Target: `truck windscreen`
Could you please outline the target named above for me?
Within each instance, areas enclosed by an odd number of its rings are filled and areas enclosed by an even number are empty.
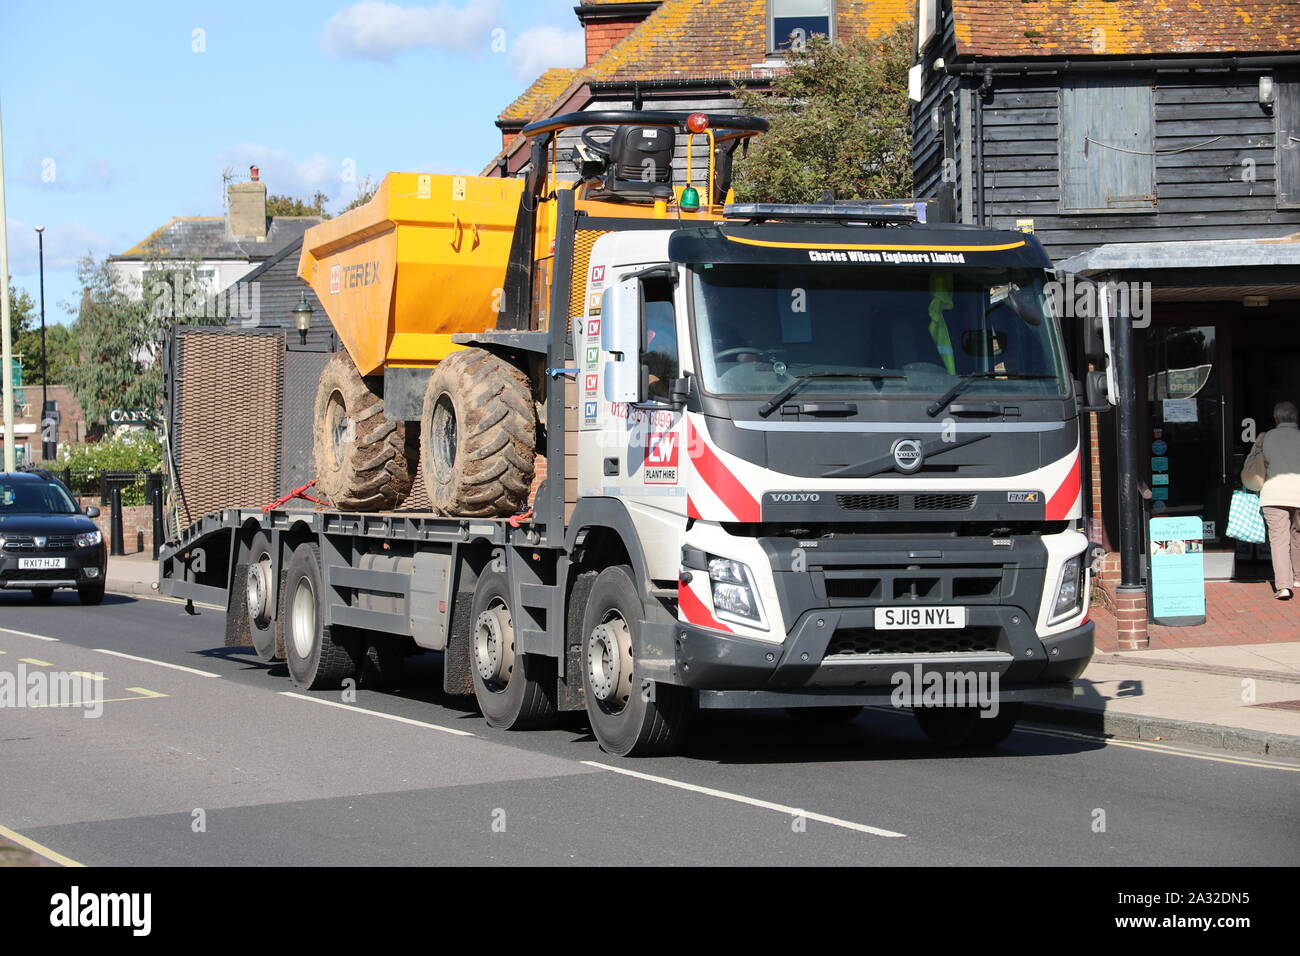
[[[1031,270],[757,266],[750,264],[706,264],[693,267],[691,284],[699,371],[705,391],[724,397],[770,397],[800,378],[808,378],[800,394],[938,398],[960,381],[962,395],[1060,398],[1067,393],[1058,327],[1043,289],[1044,274]]]

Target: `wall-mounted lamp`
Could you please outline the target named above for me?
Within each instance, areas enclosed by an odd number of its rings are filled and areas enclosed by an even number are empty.
[[[1258,82],[1258,101],[1260,105],[1270,109],[1274,102],[1275,95],[1274,84],[1274,78],[1270,75],[1261,75]]]
[[[310,327],[314,310],[307,301],[304,293],[302,291],[299,304],[295,306],[293,310],[294,321],[300,337],[300,344],[305,345]]]

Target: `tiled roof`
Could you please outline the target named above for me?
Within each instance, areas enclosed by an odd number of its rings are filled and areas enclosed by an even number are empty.
[[[587,70],[593,81],[626,80],[683,79],[762,70],[768,53],[767,0],[666,0],[656,11]],[[915,0],[840,0],[836,32],[843,37],[863,32],[872,37],[892,29],[900,21],[912,18]]]
[[[1300,0],[953,0],[954,26],[959,56],[1002,57],[1290,52],[1300,48]]]
[[[498,116],[498,123],[527,123],[541,114],[542,110],[560,95],[581,71],[577,68],[551,68],[541,75],[514,101]]]
[[[251,239],[235,239],[228,234],[225,217],[175,217],[124,253],[110,257],[115,260],[155,258],[207,260],[228,259],[253,261],[270,257],[301,237],[306,228],[322,221],[318,216],[276,216],[271,218],[266,239],[261,242]]]

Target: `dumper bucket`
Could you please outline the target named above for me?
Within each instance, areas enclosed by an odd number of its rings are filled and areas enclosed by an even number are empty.
[[[394,172],[385,177],[370,202],[306,230],[297,274],[310,284],[326,310],[339,337],[362,375],[381,374],[385,366],[429,367],[459,348],[450,339],[455,334],[493,329],[503,308],[506,270],[523,182],[515,179]]]

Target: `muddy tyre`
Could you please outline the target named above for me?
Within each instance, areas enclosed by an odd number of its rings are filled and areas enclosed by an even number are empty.
[[[523,372],[500,357],[482,349],[470,348],[455,352],[437,365],[429,380],[424,399],[421,427],[421,471],[432,507],[441,514],[470,517],[513,516],[525,507],[534,473],[536,418],[529,379]]]
[[[389,421],[384,414],[381,377],[362,378],[348,354],[340,350],[330,358],[322,372],[314,407],[314,447],[318,487],[336,509],[348,511],[379,511],[397,508],[410,492],[418,459],[418,423]]]

